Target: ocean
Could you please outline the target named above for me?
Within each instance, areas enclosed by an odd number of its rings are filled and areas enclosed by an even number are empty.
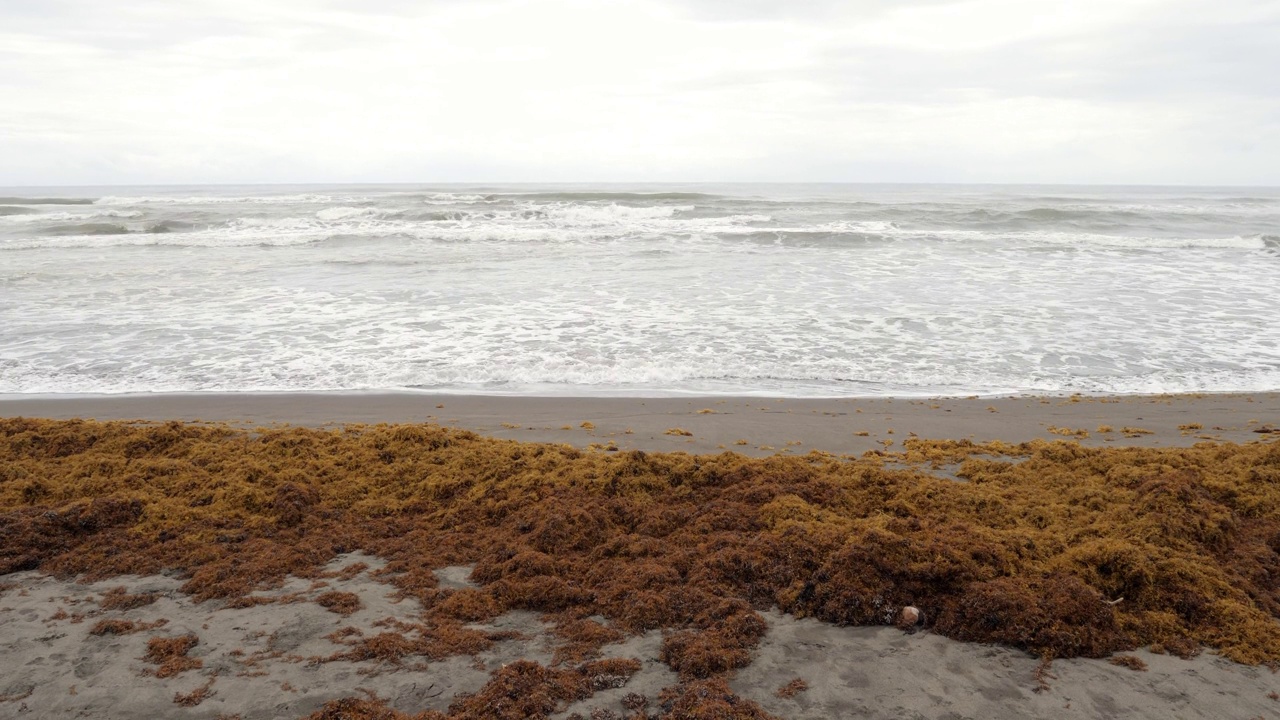
[[[0,189],[0,394],[382,390],[553,395],[741,394],[820,397],[1263,391],[1280,389],[1280,189],[1236,188],[861,185],[437,186],[377,185],[121,188]]]

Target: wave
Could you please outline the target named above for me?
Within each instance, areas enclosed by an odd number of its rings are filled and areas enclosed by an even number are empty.
[[[706,193],[688,192],[654,192],[650,193],[638,192],[529,192],[527,193],[496,193],[491,197],[508,197],[531,200],[575,202],[606,201],[681,201],[715,199],[723,196]]]
[[[721,237],[734,242],[746,242],[808,247],[839,246],[854,241],[879,241],[896,239],[900,229],[895,223],[883,221],[839,221],[808,226],[764,226],[756,224],[735,224],[707,227],[705,233]],[[769,216],[737,216],[745,220],[756,222],[772,220]]]
[[[1276,240],[1269,236],[1240,236],[1213,238],[1175,238],[1124,236],[1066,232],[993,232],[977,230],[924,230],[902,229],[892,222],[839,222],[821,224],[810,227],[717,227],[714,234],[751,242],[810,247],[841,246],[851,242],[880,241],[997,243],[1001,245],[1058,246],[1072,246],[1084,249],[1092,247],[1143,250],[1178,249],[1226,249],[1255,250],[1275,246]]]
[[[630,206],[613,204],[605,205],[584,205],[571,202],[557,202],[537,208],[548,219],[574,225],[590,225],[609,224],[627,221],[674,218],[676,214],[694,209],[693,205],[669,206]]]
[[[1262,217],[1280,213],[1280,198],[1264,201],[1260,200],[1252,202],[1241,199],[1218,198],[1187,198],[1183,199],[1146,202],[1080,202],[1063,205],[1063,209],[1102,214],[1131,214],[1139,216],[1159,218],[1176,217],[1180,219],[1193,218],[1197,216],[1230,218],[1235,217]]]
[[[296,194],[292,195],[230,196],[207,195],[203,196],[107,196],[92,202],[99,205],[129,206],[140,205],[190,205],[213,204],[322,204],[364,202],[372,202],[377,199],[369,196],[337,196],[317,194]]]
[[[30,229],[38,237],[15,237],[0,241],[0,249],[58,248],[157,245],[225,247],[304,245],[335,238],[381,240],[391,237],[426,242],[465,243],[592,243],[652,239],[694,242],[716,241],[818,247],[868,241],[955,242],[994,243],[1004,246],[1066,246],[1145,250],[1191,248],[1255,250],[1275,246],[1274,236],[1250,235],[1211,237],[1145,236],[1056,229],[1052,230],[985,229],[942,222],[937,229],[909,227],[920,223],[919,218],[903,218],[900,223],[887,220],[841,220],[808,224],[756,213],[710,215],[696,204],[627,205],[616,203],[523,200],[514,207],[435,209],[392,208],[345,204],[320,208],[307,214],[278,217],[239,217],[218,220],[218,214],[177,211],[178,217],[126,223],[114,220],[140,218],[147,214],[137,209],[104,207],[88,213],[65,212],[6,216],[0,219]],[[1032,213],[1061,223],[1074,209],[1035,208],[1024,211],[998,213],[984,209],[968,210],[970,216],[988,222]],[[165,238],[136,238],[132,235],[161,235]],[[193,218],[210,219],[197,225]],[[121,236],[112,242],[103,236]]]
[[[1026,209],[990,208],[957,209],[946,211],[914,211],[909,207],[896,208],[885,211],[898,214],[902,219],[924,224],[932,221],[967,226],[999,228],[1042,227],[1104,228],[1166,226],[1171,224],[1203,221],[1228,223],[1245,218],[1255,221],[1267,217],[1266,213],[1210,206],[1182,207],[1126,205],[1122,206],[1079,206],[1041,207]]]
[[[470,192],[391,193],[392,197],[420,198],[424,202],[435,204],[459,204],[492,203],[508,201],[581,202],[642,202],[689,201],[718,199],[724,196],[706,193],[695,192],[553,191],[530,191],[526,192],[499,190],[489,191],[485,190]]]
[[[821,248],[846,247],[859,243],[869,243],[890,240],[886,235],[875,233],[866,233],[853,231],[825,232],[809,230],[779,229],[781,230],[763,229],[755,231],[734,233],[736,241],[769,246],[782,246],[796,248]]]
[[[197,247],[220,248],[251,247],[275,247],[307,245],[326,239],[322,237],[287,236],[263,237],[235,237],[157,232],[147,232],[104,233],[100,235],[81,235],[62,237],[49,237],[38,240],[30,239],[8,241],[0,239],[0,251],[11,251],[57,249],[102,249],[118,247]]]
[[[693,205],[640,207],[613,204],[605,205],[586,205],[564,202],[544,203],[524,202],[511,209],[455,210],[434,210],[425,212],[409,210],[386,213],[384,217],[444,225],[453,224],[474,226],[481,223],[497,226],[532,226],[537,225],[569,227],[636,224],[648,221],[666,221],[696,209]],[[681,218],[681,222],[705,220],[716,218]],[[755,219],[769,220],[768,216],[751,216]],[[740,218],[745,216],[727,216],[733,218]]]
[[[152,234],[174,233],[194,230],[198,226],[194,223],[177,220],[164,220],[147,226],[144,232]]]
[[[929,230],[907,229],[885,230],[888,235],[904,239],[961,242],[990,242],[1009,245],[1031,245],[1074,246],[1082,248],[1097,247],[1142,250],[1175,249],[1228,249],[1255,250],[1264,248],[1266,244],[1260,235],[1220,237],[1164,237],[1113,235],[1093,233],[1064,231],[998,231],[949,229]]]
[[[440,192],[428,194],[422,198],[423,202],[430,204],[469,204],[493,202],[497,201],[497,196],[491,194],[487,195],[459,193],[453,193]]]
[[[407,209],[397,213],[396,218],[408,222],[442,223],[443,222],[460,222],[491,218],[492,214],[484,213],[477,213],[473,211],[449,210],[419,210]]]
[[[357,219],[368,219],[390,217],[400,214],[404,211],[370,207],[337,206],[318,211],[316,215],[317,219],[329,222],[343,221]]]
[[[52,236],[85,236],[118,235],[128,234],[132,231],[123,225],[112,223],[79,223],[67,225],[55,225],[40,230],[41,234]]]
[[[88,237],[136,234],[155,234],[188,231],[195,229],[194,223],[177,220],[166,220],[143,226],[132,226],[121,223],[93,221],[94,217],[132,217],[138,214],[122,213],[118,215],[110,213],[79,215],[61,214],[61,217],[41,216],[42,220],[56,220],[60,222],[33,229],[37,235],[48,237]],[[11,242],[8,247],[14,247]]]
[[[916,367],[868,365],[857,368],[806,362],[800,358],[770,359],[757,352],[728,355],[712,359],[679,354],[633,355],[609,363],[565,361],[554,353],[532,351],[503,363],[492,363],[487,348],[427,366],[417,360],[418,354],[401,347],[382,349],[358,362],[315,344],[303,355],[298,348],[273,350],[271,345],[226,348],[229,352],[201,356],[198,376],[185,371],[187,364],[168,347],[145,346],[129,367],[92,372],[81,366],[18,360],[0,362],[0,394],[201,392],[350,391],[405,389],[440,392],[487,392],[529,394],[625,395],[638,393],[769,394],[812,397],[998,394],[1147,394],[1201,392],[1267,392],[1279,386],[1280,369],[1163,368],[1113,376],[1059,374],[965,367],[974,357],[946,358],[932,356]],[[289,367],[289,373],[265,372],[261,369]]]
[[[165,221],[146,227],[115,226],[110,230],[95,223],[80,223],[57,226],[41,234],[45,236],[0,240],[0,250],[59,248],[158,245],[206,247],[228,247],[302,245],[324,242],[337,237],[379,240],[393,237],[424,242],[465,243],[558,243],[612,242],[638,237],[708,237],[754,231],[751,224],[771,221],[768,215],[739,215],[714,218],[679,218],[678,213],[687,206],[643,207],[556,204],[482,213],[442,213],[422,222],[400,217],[398,212],[369,208],[340,207],[323,210],[310,217],[240,218],[198,229],[179,221]],[[100,237],[110,232],[121,236],[110,242]],[[163,239],[144,236],[164,232]]]
[[[40,197],[20,197],[0,196],[0,204],[7,205],[89,205],[93,204],[97,201],[92,198],[62,198]]]
[[[0,220],[10,224],[24,224],[29,225],[44,222],[68,222],[89,221],[96,218],[119,218],[123,219],[140,217],[144,213],[134,210],[103,209],[89,212],[44,212],[34,211],[15,214],[6,214],[0,211]]]
[[[18,206],[0,206],[0,217],[33,214],[38,213],[39,211],[31,208]]]
[[[1096,220],[1104,218],[1132,218],[1147,217],[1148,214],[1132,208],[1126,209],[1111,207],[1104,208],[1072,207],[1051,208],[1047,207],[1007,212],[992,211],[992,216],[1013,219],[1025,219],[1037,221],[1057,221]]]
[[[144,227],[130,227],[107,223],[88,223],[53,227],[41,237],[26,237],[8,240],[0,239],[0,250],[66,249],[153,246],[197,247],[217,248],[262,246],[266,247],[304,245],[321,241],[333,234],[314,221],[301,218],[267,219],[240,218],[219,226],[195,229],[192,224],[177,220],[163,221]]]
[[[1034,243],[1088,247],[1092,246],[1114,248],[1143,250],[1166,249],[1229,249],[1252,250],[1265,248],[1265,242],[1258,236],[1241,236],[1209,238],[1147,237],[1073,233],[1046,232],[1024,235],[1025,239]]]
[[[1280,205],[1280,194],[1268,196],[1226,196],[1213,198],[1214,201],[1222,203],[1231,203],[1243,205]],[[1202,197],[1179,197],[1172,200],[1178,202],[1191,203],[1202,202],[1206,199]]]
[[[816,224],[810,227],[718,227],[718,234],[757,241],[773,240],[782,244],[793,242],[815,245],[871,240],[898,240],[928,242],[944,241],[955,242],[991,242],[1003,245],[1026,245],[1092,247],[1143,250],[1176,249],[1226,249],[1255,250],[1277,246],[1280,236],[1259,235],[1220,237],[1163,237],[1131,236],[1062,231],[1033,231],[1025,232],[948,229],[932,230],[905,229],[892,222],[842,222]]]

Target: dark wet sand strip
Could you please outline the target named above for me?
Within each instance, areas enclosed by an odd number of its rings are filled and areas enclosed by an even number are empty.
[[[727,449],[751,455],[818,450],[839,454],[859,454],[872,449],[898,449],[909,436],[1017,443],[1037,439],[1075,439],[1088,446],[1187,446],[1203,441],[1249,442],[1266,436],[1256,430],[1280,426],[1280,393],[1097,397],[1045,397],[942,399],[787,399],[744,397],[634,398],[541,397],[391,393],[275,394],[170,394],[26,399],[0,399],[0,417],[173,420],[223,422],[252,425],[290,424],[316,427],[352,423],[428,422],[472,430],[487,436],[537,442],[568,443],[577,446],[615,443],[619,449],[711,453]]]

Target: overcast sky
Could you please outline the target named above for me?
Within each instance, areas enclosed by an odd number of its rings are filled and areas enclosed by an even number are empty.
[[[0,0],[0,185],[256,182],[763,181],[1140,183],[1280,185],[1280,0],[789,0]]]

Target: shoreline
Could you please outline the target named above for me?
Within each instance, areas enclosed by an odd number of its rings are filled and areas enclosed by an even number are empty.
[[[631,397],[504,396],[384,392],[336,393],[185,393],[142,395],[0,398],[0,417],[153,421],[222,422],[243,426],[291,425],[323,428],[348,424],[429,423],[473,431],[488,437],[583,447],[614,444],[618,449],[703,454],[730,450],[751,456],[811,451],[858,455],[870,450],[899,449],[907,438],[1016,442],[1073,439],[1087,446],[1187,447],[1203,441],[1245,443],[1269,436],[1255,430],[1280,426],[1280,392],[1126,396],[916,398],[782,398],[745,396]]]

